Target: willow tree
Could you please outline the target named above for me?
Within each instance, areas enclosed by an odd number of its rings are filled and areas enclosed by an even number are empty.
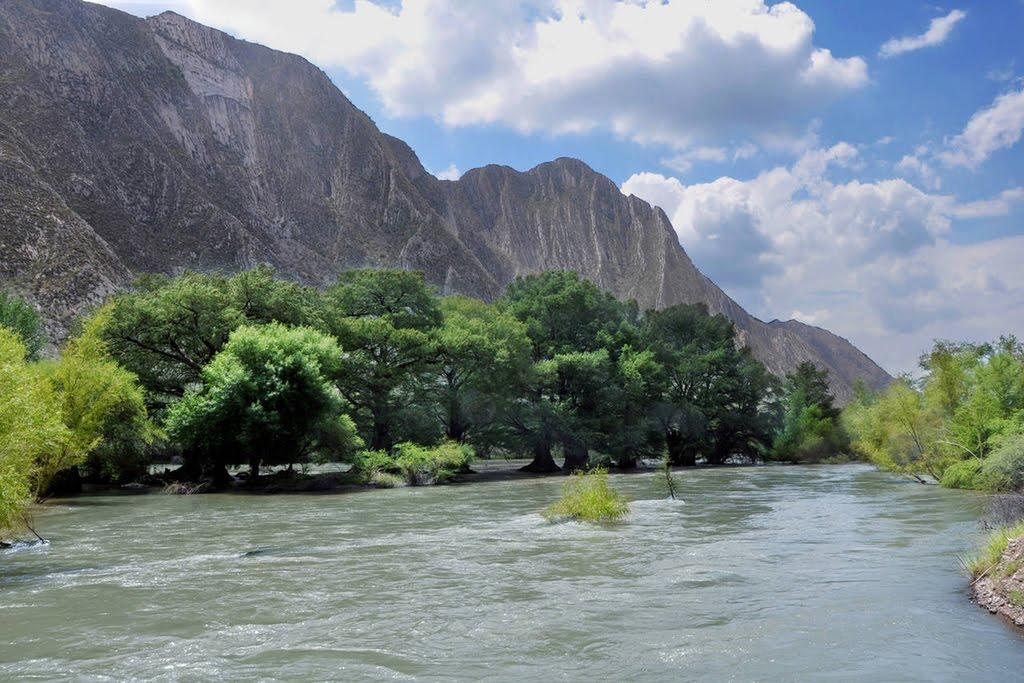
[[[39,486],[39,466],[51,453],[64,451],[70,442],[69,430],[61,420],[56,398],[50,384],[40,377],[26,362],[26,349],[18,334],[5,327],[0,327],[0,538],[8,537],[28,524],[28,513]]]

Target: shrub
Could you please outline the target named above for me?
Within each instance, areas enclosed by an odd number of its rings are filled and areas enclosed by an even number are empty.
[[[942,476],[940,483],[943,487],[957,489],[979,489],[983,488],[980,475],[983,462],[973,458],[955,463],[947,467]]]
[[[1000,447],[987,457],[981,467],[980,478],[983,489],[1000,492],[1019,490],[1024,486],[1024,435],[1018,435],[1009,439]]]
[[[542,514],[548,521],[574,520],[606,523],[620,520],[628,514],[629,508],[623,497],[610,486],[607,469],[598,467],[587,473],[578,472],[571,475],[564,485],[561,499],[546,509]]]
[[[395,461],[386,451],[380,450],[364,450],[357,453],[354,457],[352,463],[352,469],[364,475],[368,480],[374,473],[391,471],[396,468]]]
[[[393,455],[381,450],[370,450],[358,452],[353,462],[353,469],[362,474],[366,482],[381,486],[392,486],[403,480],[410,485],[426,485],[448,481],[458,474],[467,471],[474,456],[474,450],[470,446],[450,441],[446,441],[435,447],[427,447],[408,442],[403,442],[395,446]],[[395,475],[401,477],[396,482]]]
[[[474,454],[472,447],[452,441],[446,441],[435,447],[429,448],[406,442],[395,445],[395,464],[409,485],[417,485],[437,483],[449,480],[461,472],[467,471]]]

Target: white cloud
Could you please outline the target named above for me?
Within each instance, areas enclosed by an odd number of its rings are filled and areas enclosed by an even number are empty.
[[[964,166],[975,169],[996,151],[1014,146],[1021,138],[1024,127],[1024,89],[999,95],[990,106],[977,112],[971,117],[963,131],[948,141],[948,149],[938,156],[949,166]]]
[[[883,44],[879,52],[880,57],[888,58],[924,48],[941,44],[947,39],[956,25],[966,17],[966,12],[959,10],[953,10],[948,15],[936,18],[931,21],[928,28],[923,34],[892,39]]]
[[[671,218],[682,243],[699,267],[759,316],[772,317],[784,311],[810,311],[809,320],[850,338],[893,371],[912,370],[914,358],[937,336],[947,336],[954,321],[957,335],[993,336],[1010,331],[1013,321],[1024,321],[1024,237],[965,246],[950,242],[956,222],[1011,213],[1024,203],[1024,188],[1011,188],[990,199],[964,203],[951,196],[926,192],[902,179],[832,182],[829,170],[837,166],[856,167],[860,153],[851,145],[842,142],[829,148],[810,150],[790,166],[768,169],[748,181],[725,177],[710,183],[687,185],[674,178],[652,173],[635,174],[622,185],[623,192],[636,195],[662,207]]]
[[[459,179],[462,174],[455,164],[451,163],[445,170],[432,172],[434,176],[441,180],[449,180],[454,181]]]
[[[932,190],[938,190],[941,186],[941,179],[927,160],[922,158],[925,151],[908,155],[904,155],[896,165],[896,169],[905,175],[914,176],[920,179],[925,186]]]
[[[789,136],[826,102],[868,83],[866,62],[859,57],[842,58],[815,44],[812,19],[791,2],[768,4],[762,0],[718,0],[714,2],[610,0],[493,0],[481,4],[456,0],[405,0],[396,8],[359,0],[346,10],[331,0],[253,3],[249,0],[186,0],[189,16],[279,49],[298,52],[323,67],[343,69],[367,81],[392,116],[430,115],[451,126],[497,124],[525,132],[565,133],[601,130],[644,143],[660,143],[685,148],[698,138],[707,141],[736,137]]]

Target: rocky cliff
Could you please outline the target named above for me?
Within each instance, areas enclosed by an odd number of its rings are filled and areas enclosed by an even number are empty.
[[[384,134],[334,86],[324,73],[303,59],[234,38],[169,12],[147,20],[76,0],[2,0],[0,8],[0,272],[6,286],[28,295],[46,312],[58,336],[77,312],[130,281],[132,272],[240,268],[268,262],[290,277],[321,286],[343,269],[361,264],[421,269],[442,291],[494,298],[514,276],[551,269],[573,269],[622,298],[634,298],[647,308],[698,301],[733,320],[745,342],[772,371],[781,374],[806,359],[830,370],[838,397],[846,398],[856,377],[878,386],[890,377],[844,339],[794,321],[765,323],[750,316],[695,267],[679,244],[665,213],[637,198],[623,196],[613,182],[575,159],[558,159],[524,173],[496,165],[469,171],[456,183],[430,176],[406,143]]]

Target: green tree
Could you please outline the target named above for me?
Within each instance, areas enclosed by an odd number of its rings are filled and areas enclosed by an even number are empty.
[[[732,324],[722,316],[710,316],[703,305],[677,305],[661,311],[647,313],[643,337],[664,369],[664,383],[660,398],[653,408],[672,465],[694,465],[700,454],[711,464],[721,464],[734,454],[754,459],[763,454],[770,438],[770,423],[761,409],[770,385],[770,379],[763,367],[744,350],[737,349]]]
[[[223,347],[232,331],[245,323],[279,322],[291,325],[319,325],[315,293],[292,283],[276,280],[270,268],[256,268],[230,277],[218,274],[186,273],[176,278],[154,275],[140,277],[132,290],[115,296],[106,306],[100,333],[115,360],[137,376],[150,393],[150,399],[164,404],[182,396],[190,385],[200,381],[203,369]]]
[[[41,484],[38,467],[50,454],[64,452],[70,439],[69,430],[61,421],[52,387],[27,364],[25,347],[18,334],[0,326],[0,538],[10,535],[27,524],[29,509]]]
[[[439,357],[436,333],[443,319],[438,299],[425,283],[422,273],[398,270],[376,270],[366,269],[344,272],[323,297],[322,315],[325,329],[337,339],[345,350],[344,362],[335,376],[336,386],[355,410],[355,417],[370,448],[374,450],[389,450],[406,434],[396,434],[396,427],[404,421],[414,421],[426,409],[419,389],[423,374],[436,368]]]
[[[202,371],[202,383],[169,409],[166,424],[168,433],[211,470],[219,470],[228,465],[248,463],[252,480],[258,479],[260,466],[303,462],[315,452],[339,443],[353,443],[352,439],[339,438],[338,433],[352,423],[343,420],[340,400],[330,381],[342,363],[342,353],[335,340],[310,328],[290,328],[277,323],[261,326],[242,326],[232,333],[226,345]]]
[[[70,431],[70,438],[63,453],[50,455],[41,468],[41,476],[50,479],[59,472],[81,464],[83,459],[93,478],[127,482],[145,474],[147,464],[145,447],[152,442],[156,432],[148,417],[145,402],[145,393],[134,374],[122,368],[108,356],[106,345],[98,334],[106,311],[93,318],[80,335],[67,343],[58,360],[43,363],[40,368],[42,375],[51,385],[58,403],[60,418]]]
[[[0,290],[0,327],[5,327],[17,334],[25,348],[26,358],[31,361],[37,359],[44,342],[44,337],[41,319],[37,311],[24,300]]]
[[[532,347],[524,325],[513,316],[481,301],[460,296],[449,296],[441,300],[443,324],[436,332],[438,355],[438,373],[441,397],[438,403],[438,417],[444,427],[446,438],[460,442],[471,441],[480,449],[502,440],[500,432],[502,407],[520,394],[529,370]]]
[[[852,444],[855,451],[865,456],[882,469],[913,475],[924,472],[939,480],[950,462],[940,442],[943,428],[943,416],[941,411],[929,405],[921,392],[917,391],[909,380],[903,378],[893,383],[877,397],[848,409],[854,411],[843,423],[851,430]]]
[[[635,303],[624,304],[574,272],[551,271],[535,275],[520,277],[510,284],[499,305],[524,323],[534,346],[534,359],[550,358],[559,353],[587,352],[596,350],[618,348],[635,338],[636,331],[635,324],[638,314]]]
[[[849,448],[849,439],[839,420],[841,412],[834,404],[834,399],[829,389],[827,371],[817,369],[812,363],[802,362],[794,373],[787,375],[784,386],[785,408],[783,429],[775,440],[774,458],[796,462],[816,462],[839,455]]]
[[[522,445],[533,453],[533,461],[523,469],[531,471],[554,471],[559,469],[553,460],[552,449],[560,443],[565,456],[564,468],[569,471],[587,467],[591,447],[610,447],[609,433],[602,428],[616,389],[621,389],[615,369],[621,349],[638,338],[636,322],[639,316],[635,303],[622,304],[612,296],[572,272],[555,271],[517,278],[497,305],[523,322],[532,341],[535,364],[526,398],[515,405],[507,417]]]

